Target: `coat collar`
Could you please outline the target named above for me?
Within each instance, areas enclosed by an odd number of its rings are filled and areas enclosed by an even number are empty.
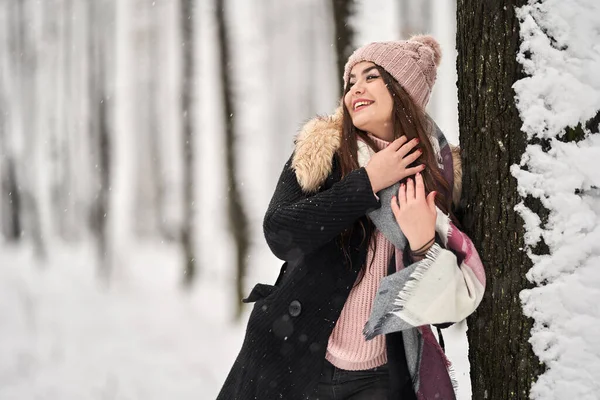
[[[316,192],[332,171],[332,160],[334,155],[340,146],[341,141],[342,123],[342,108],[339,106],[334,114],[327,116],[320,116],[313,119],[306,123],[297,136],[295,142],[295,149],[292,161],[292,167],[295,171],[297,179],[303,191],[308,192]]]
[[[342,108],[338,107],[332,115],[316,117],[305,124],[295,139],[295,149],[292,161],[292,167],[302,190],[308,193],[316,192],[325,181],[332,171],[332,160],[341,143],[342,121]],[[453,202],[458,205],[462,184],[462,168],[459,148],[451,145],[454,179],[453,196]]]

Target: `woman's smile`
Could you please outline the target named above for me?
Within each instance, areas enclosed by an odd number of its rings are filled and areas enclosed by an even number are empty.
[[[353,108],[355,112],[359,111],[369,106],[374,103],[374,101],[362,98],[360,98],[353,101]]]

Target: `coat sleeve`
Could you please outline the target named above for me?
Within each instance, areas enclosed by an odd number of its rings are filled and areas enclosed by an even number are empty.
[[[301,189],[291,164],[291,157],[284,167],[263,221],[263,228],[266,240],[274,255],[283,260],[289,261],[314,251],[326,243],[332,240],[367,212],[380,206],[379,202],[373,192],[367,172],[363,167],[353,171],[327,189],[315,194],[307,194]]]

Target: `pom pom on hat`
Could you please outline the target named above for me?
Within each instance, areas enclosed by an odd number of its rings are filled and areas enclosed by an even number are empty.
[[[408,40],[419,42],[423,44],[432,49],[434,56],[434,62],[436,66],[439,66],[441,61],[442,53],[441,47],[439,43],[430,35],[415,35]]]

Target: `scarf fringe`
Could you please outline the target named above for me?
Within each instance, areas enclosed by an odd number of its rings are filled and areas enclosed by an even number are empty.
[[[389,317],[391,317],[391,314],[387,314],[382,317],[376,325],[372,328],[368,322],[367,323],[363,329],[362,333],[367,341],[371,340],[382,333],[382,330],[383,326]]]
[[[425,274],[433,264],[443,249],[435,242],[426,254],[424,259],[418,262],[416,268],[410,276],[410,278],[399,293],[394,302],[396,309],[393,311],[402,311],[405,307],[407,303],[414,294],[414,292]]]
[[[458,397],[458,381],[456,377],[456,372],[454,367],[452,363],[446,358],[447,362],[447,368],[448,372],[454,392]]]
[[[447,216],[445,215],[448,220],[448,224],[446,240],[446,247],[447,245],[448,239],[452,236],[453,232],[453,225],[450,220],[449,216]]]

